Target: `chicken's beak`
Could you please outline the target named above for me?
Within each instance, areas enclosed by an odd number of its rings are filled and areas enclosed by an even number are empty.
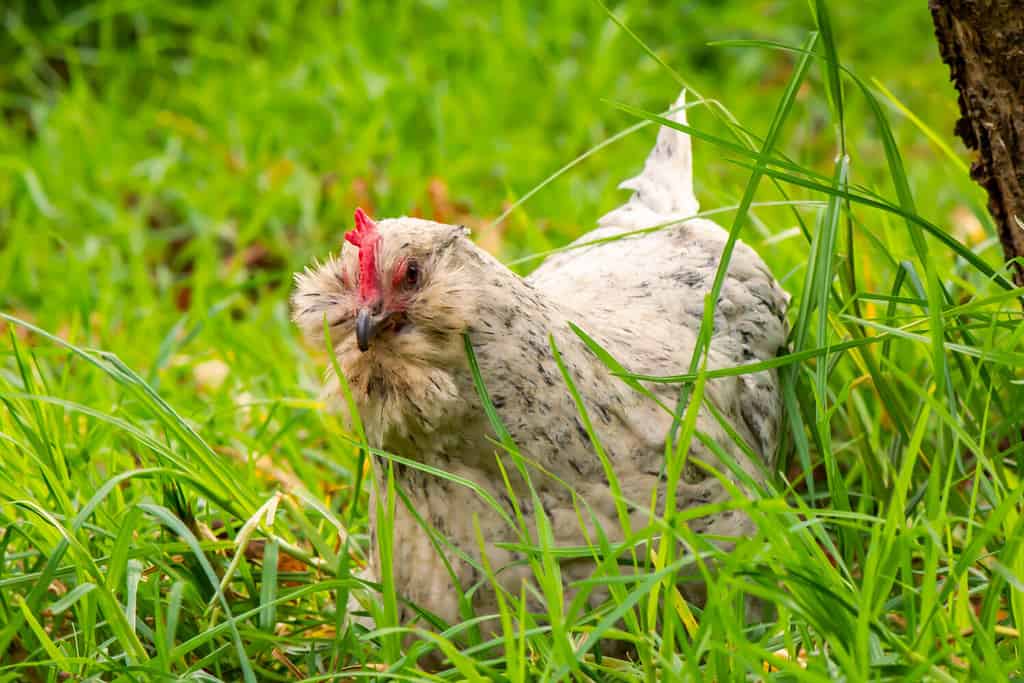
[[[356,333],[357,345],[361,352],[368,351],[370,343],[375,336],[384,322],[388,319],[388,315],[382,312],[374,315],[369,308],[363,307],[358,311],[356,319]]]

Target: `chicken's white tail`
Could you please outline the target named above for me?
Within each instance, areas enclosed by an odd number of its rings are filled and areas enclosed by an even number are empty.
[[[634,194],[626,204],[603,217],[599,223],[605,225],[637,225],[646,222],[651,225],[677,218],[693,217],[700,209],[693,190],[693,175],[691,141],[690,136],[678,130],[662,126],[658,134],[657,141],[649,155],[640,174],[621,183],[620,188],[633,190]],[[680,123],[687,123],[684,89],[666,117]]]

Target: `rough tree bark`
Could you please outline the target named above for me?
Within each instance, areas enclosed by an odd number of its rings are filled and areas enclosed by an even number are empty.
[[[1024,257],[1024,229],[1016,221],[1024,219],[1024,0],[930,0],[929,4],[943,61],[949,66],[952,79],[959,93],[959,104],[962,116],[954,129],[968,147],[980,153],[971,170],[971,177],[987,190],[989,198],[989,210],[995,221],[1007,260]],[[1017,285],[1024,286],[1024,267],[1019,262],[1012,268]]]

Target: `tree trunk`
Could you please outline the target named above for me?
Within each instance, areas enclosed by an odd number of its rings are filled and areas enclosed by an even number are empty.
[[[989,198],[988,208],[994,219],[1007,261],[1024,258],[1024,227],[1017,221],[1024,221],[1024,3],[1020,0],[930,0],[930,8],[943,61],[949,66],[952,80],[959,92],[959,104],[962,116],[954,130],[969,148],[979,151],[978,159],[972,164],[971,177],[987,190]],[[1011,267],[1017,284],[1024,287],[1024,266],[1019,260]]]

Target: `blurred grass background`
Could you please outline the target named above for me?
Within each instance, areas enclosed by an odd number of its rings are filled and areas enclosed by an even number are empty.
[[[104,606],[73,592],[88,579],[138,608],[145,628],[167,628],[169,608],[179,625],[155,645],[156,669],[238,675],[224,628],[210,635],[202,568],[181,558],[187,547],[142,519],[136,504],[162,503],[186,520],[211,554],[231,548],[239,527],[278,488],[311,490],[327,513],[297,505],[286,518],[265,523],[308,562],[282,566],[283,586],[315,586],[325,571],[311,556],[338,560],[333,515],[351,521],[354,453],[314,402],[322,364],[300,345],[286,310],[292,272],[339,246],[357,205],[379,216],[414,214],[470,225],[480,243],[508,262],[565,244],[626,196],[615,185],[638,170],[655,134],[651,126],[610,146],[542,189],[498,227],[492,220],[558,168],[638,120],[612,105],[613,101],[660,112],[679,92],[676,81],[611,20],[598,2],[334,2],[83,0],[8,0],[0,11],[0,309],[77,346],[114,352],[177,411],[168,414],[129,377],[91,370],[58,344],[18,325],[1,345],[5,416],[0,417],[3,475],[0,491],[0,680],[52,680],[56,670],[125,672],[102,655],[104,639],[81,624]],[[958,111],[946,68],[939,59],[925,2],[868,2],[831,4],[834,34],[844,65],[889,90],[919,123],[889,100],[889,117],[920,212],[998,268],[1002,258],[978,190],[967,176],[968,157],[951,133]],[[609,7],[665,61],[757,135],[764,135],[794,66],[794,55],[758,47],[713,46],[708,42],[751,38],[800,45],[815,25],[806,3],[778,1],[628,2]],[[244,642],[263,679],[297,679],[272,650],[292,652],[308,674],[326,669],[308,642],[331,642],[329,598],[318,593],[268,612],[257,568],[242,560],[233,604],[261,609]],[[835,453],[855,481],[866,453],[886,463],[906,442],[890,441],[891,419],[845,361],[833,382]],[[800,89],[778,146],[801,167],[831,177],[839,148],[822,68],[816,64]],[[888,213],[856,212],[855,267],[863,292],[889,292],[898,262],[915,254],[906,230]],[[743,232],[798,301],[810,250],[788,208],[756,208]],[[852,181],[892,198],[892,182],[879,129],[862,98],[844,103]],[[109,490],[81,538],[86,553],[40,584],[62,536],[14,502],[32,501],[65,525],[112,475],[157,466],[166,467]],[[696,187],[704,209],[737,204],[751,173],[725,151],[696,141]],[[966,298],[985,286],[948,250],[931,251],[937,274]],[[908,344],[898,349],[904,403],[925,402],[906,387],[926,376],[927,354]],[[60,643],[57,657],[26,615],[46,601],[62,607],[43,629]],[[729,133],[701,106],[691,109],[690,124],[724,138]],[[340,662],[377,661],[373,644],[346,642]],[[1019,346],[1020,337],[993,324],[986,348]],[[976,436],[984,447],[1010,437],[1012,419]],[[84,569],[87,554],[120,559],[95,577]],[[121,417],[156,440],[142,445],[107,417]],[[987,415],[992,386],[963,400]],[[209,464],[204,448],[178,426],[193,428],[224,463]],[[846,560],[863,560],[863,548],[844,535]],[[144,583],[143,568],[165,571],[169,581]],[[782,198],[769,183],[761,183],[760,202]],[[788,188],[792,199],[823,199],[803,188]],[[1013,389],[994,405],[1016,406]],[[972,654],[980,662],[996,651],[981,647]],[[865,318],[884,307],[868,298]],[[74,613],[79,633],[58,615]],[[858,509],[876,511],[866,494]]]
[[[0,285],[3,307],[30,310],[48,329],[78,323],[99,335],[95,341],[137,364],[153,360],[142,339],[163,338],[176,312],[199,311],[246,291],[245,317],[281,316],[290,272],[337,245],[357,203],[383,216],[416,213],[471,222],[484,245],[508,259],[563,244],[624,198],[614,185],[638,168],[654,132],[648,129],[611,146],[539,193],[501,229],[482,229],[508,205],[562,165],[636,120],[606,103],[613,100],[659,112],[678,91],[671,77],[609,20],[598,4],[583,2],[467,4],[440,2],[368,3],[145,3],[117,1],[65,3],[21,1],[6,9],[0,147],[5,158],[0,194],[5,232]],[[789,74],[793,56],[761,49],[706,46],[712,40],[761,37],[796,44],[810,27],[809,11],[799,2],[624,3],[615,10],[665,60],[757,133],[764,134],[772,105]],[[874,1],[833,8],[845,61],[863,77],[876,77],[947,141],[956,115],[956,99],[936,50],[925,6]],[[892,121],[918,196],[927,197],[927,215],[945,226],[971,225],[970,217],[951,220],[953,212],[976,208],[980,193],[917,129],[898,114]],[[828,173],[837,149],[817,72],[800,96],[782,149],[801,164]],[[747,176],[709,145],[697,145],[697,189],[705,209],[735,203]],[[848,114],[854,179],[869,186],[884,182],[885,157],[872,125],[854,101]],[[764,233],[743,235],[750,243],[793,226],[791,215],[761,211]],[[770,259],[780,276],[802,262],[802,245],[797,240]],[[692,121],[717,134],[716,120],[697,108]],[[118,341],[117,326],[131,326],[133,342]],[[286,328],[266,342],[287,345]]]

